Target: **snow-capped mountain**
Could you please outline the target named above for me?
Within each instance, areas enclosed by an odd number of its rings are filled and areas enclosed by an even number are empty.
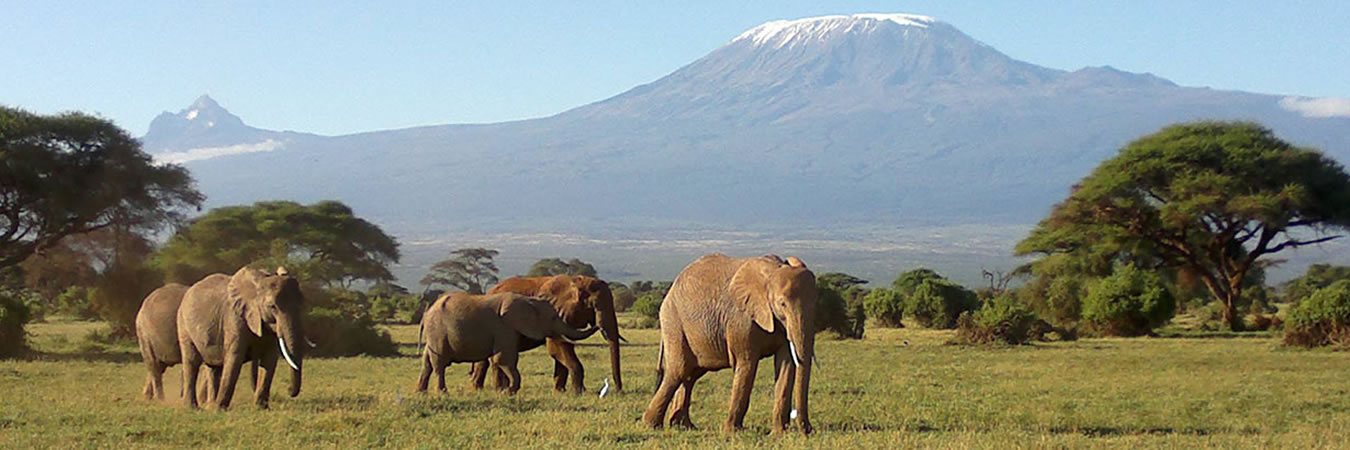
[[[279,132],[255,128],[247,125],[237,116],[231,113],[207,95],[203,95],[186,108],[177,113],[163,112],[152,121],[148,132],[141,140],[145,149],[163,161],[179,163],[240,154],[273,151],[282,149],[286,143],[297,138],[313,137],[301,133]]]
[[[934,18],[901,14],[860,14],[768,22],[735,36],[720,48],[664,77],[614,97],[546,118],[486,125],[445,125],[327,137],[272,132],[249,127],[205,97],[181,113],[159,116],[144,141],[149,149],[168,154],[277,141],[279,146],[263,151],[212,154],[187,162],[214,206],[269,198],[340,199],[383,222],[407,228],[468,227],[486,223],[538,229],[575,228],[607,223],[702,223],[787,226],[795,224],[1026,223],[1039,218],[1083,175],[1129,140],[1173,122],[1200,119],[1246,119],[1260,121],[1291,141],[1324,149],[1344,161],[1350,160],[1350,113],[1334,99],[1308,99],[1180,86],[1158,76],[1098,66],[1069,71],[1018,61]]]

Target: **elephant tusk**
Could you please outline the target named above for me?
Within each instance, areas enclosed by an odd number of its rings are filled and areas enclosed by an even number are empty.
[[[316,348],[319,346],[311,340],[310,340],[306,335],[305,340],[307,344],[310,348]]]
[[[799,367],[802,366],[800,358],[793,342],[789,340],[789,346],[793,360],[794,364]]]
[[[287,350],[285,341],[282,337],[278,336],[279,345],[282,354],[292,369],[299,371],[301,370],[289,354]]]

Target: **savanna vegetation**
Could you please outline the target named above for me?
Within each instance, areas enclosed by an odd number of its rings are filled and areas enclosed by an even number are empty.
[[[632,388],[604,399],[554,393],[545,382],[556,370],[543,350],[523,354],[524,388],[517,397],[467,390],[467,377],[445,397],[414,395],[416,329],[425,308],[445,291],[486,292],[502,279],[493,248],[459,248],[429,267],[416,293],[400,285],[388,268],[401,260],[398,240],[339,201],[302,204],[281,200],[198,211],[204,199],[183,167],[155,163],[126,132],[102,119],[76,113],[48,117],[0,107],[0,359],[0,447],[152,445],[360,445],[373,446],[695,444],[708,440],[726,446],[803,445],[799,437],[766,439],[768,406],[754,401],[746,434],[652,431],[635,423],[649,392]],[[1350,401],[1334,394],[1350,387],[1343,374],[1350,365],[1339,354],[1303,348],[1350,348],[1350,267],[1315,265],[1297,279],[1269,287],[1264,274],[1282,251],[1338,239],[1350,222],[1350,179],[1341,165],[1312,149],[1290,145],[1255,123],[1199,122],[1173,126],[1132,142],[1090,174],[1015,249],[1030,262],[1007,273],[983,271],[988,286],[967,287],[934,270],[916,267],[875,283],[841,272],[817,272],[814,329],[822,335],[813,401],[820,446],[990,445],[1017,442],[1059,445],[1340,447],[1350,441]],[[300,281],[307,335],[314,343],[309,389],[298,399],[277,398],[272,412],[240,408],[223,419],[139,400],[143,374],[134,342],[136,313],[145,294],[167,282],[192,283],[211,273],[231,273],[243,266],[286,269]],[[617,310],[623,313],[625,372],[652,373],[661,305],[671,281],[607,281]],[[551,256],[534,263],[524,276],[603,275],[592,263]],[[694,422],[717,424],[726,405],[719,400],[694,403]],[[608,357],[600,344],[586,343],[577,348],[586,365]],[[703,391],[727,392],[730,376],[714,374]],[[169,372],[169,392],[177,392],[176,370]]]

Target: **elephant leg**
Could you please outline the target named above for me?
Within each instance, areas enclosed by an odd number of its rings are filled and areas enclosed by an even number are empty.
[[[207,402],[211,402],[219,405],[220,397],[220,388],[223,368],[221,367],[208,366],[208,376],[206,382],[206,394]]]
[[[510,383],[510,379],[505,369],[498,364],[494,363],[490,363],[489,366],[494,378],[494,385],[495,389],[500,391],[509,389]]]
[[[570,373],[572,380],[571,387],[573,392],[577,394],[585,394],[584,379],[584,369],[575,352],[575,345],[556,339],[548,339],[546,344],[550,354],[555,361],[555,390],[564,391]]]
[[[671,427],[678,427],[692,429],[696,428],[690,417],[690,410],[692,393],[695,383],[707,372],[702,370],[695,370],[680,386],[676,393],[669,422]]]
[[[759,360],[753,358],[742,358],[733,361],[733,367],[734,371],[728,418],[723,427],[723,432],[732,432],[742,429],[744,417],[747,411]]]
[[[433,369],[437,378],[437,388],[439,392],[443,393],[447,392],[447,388],[445,378],[445,373],[449,364],[448,362],[444,361],[444,357],[437,359],[434,363]]]
[[[471,383],[474,390],[482,390],[488,372],[489,366],[488,361],[480,361],[472,364],[470,373],[471,375]]]
[[[256,380],[255,389],[255,404],[262,409],[268,409],[270,400],[270,390],[273,379],[276,373],[277,359],[277,355],[274,353],[267,356],[263,356],[264,361],[253,360],[252,367],[253,376]],[[259,379],[259,370],[261,370],[261,376]]]
[[[259,371],[259,362],[256,356],[250,362],[250,384],[256,392],[259,388],[259,377],[258,379]]]
[[[795,379],[795,367],[791,362],[790,350],[784,345],[774,356],[775,376],[774,403],[771,428],[774,433],[785,431],[790,423],[790,412],[792,408],[792,396]]]
[[[494,367],[505,373],[509,381],[506,391],[508,395],[514,395],[519,391],[521,383],[521,376],[517,368],[518,358],[518,353],[514,351],[504,351],[492,356],[492,362]]]
[[[163,375],[167,368],[168,365],[157,363],[151,375],[152,388],[152,392],[155,398],[162,401],[164,398]]]
[[[216,391],[217,398],[216,403],[219,410],[227,410],[231,403],[234,392],[243,364],[242,358],[234,354],[226,355],[223,367],[217,371],[222,374],[219,379],[220,382]]]
[[[433,369],[430,353],[429,351],[424,351],[421,358],[423,363],[422,371],[417,382],[417,392],[421,393],[425,393],[427,389]]]
[[[197,385],[199,372],[202,362],[202,358],[190,341],[180,340],[180,353],[183,368],[182,373],[183,383],[181,387],[182,397],[187,408],[194,409],[198,408],[198,400],[195,394],[195,386]]]
[[[662,381],[643,415],[643,422],[652,428],[661,428],[672,397],[676,394],[676,391],[681,385],[676,372],[667,367]]]

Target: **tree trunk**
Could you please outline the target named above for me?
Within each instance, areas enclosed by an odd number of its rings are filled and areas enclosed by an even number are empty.
[[[1235,332],[1244,331],[1243,319],[1237,310],[1237,305],[1240,299],[1240,290],[1235,290],[1228,293],[1227,297],[1220,300],[1223,302],[1223,319],[1228,325],[1230,330]]]

